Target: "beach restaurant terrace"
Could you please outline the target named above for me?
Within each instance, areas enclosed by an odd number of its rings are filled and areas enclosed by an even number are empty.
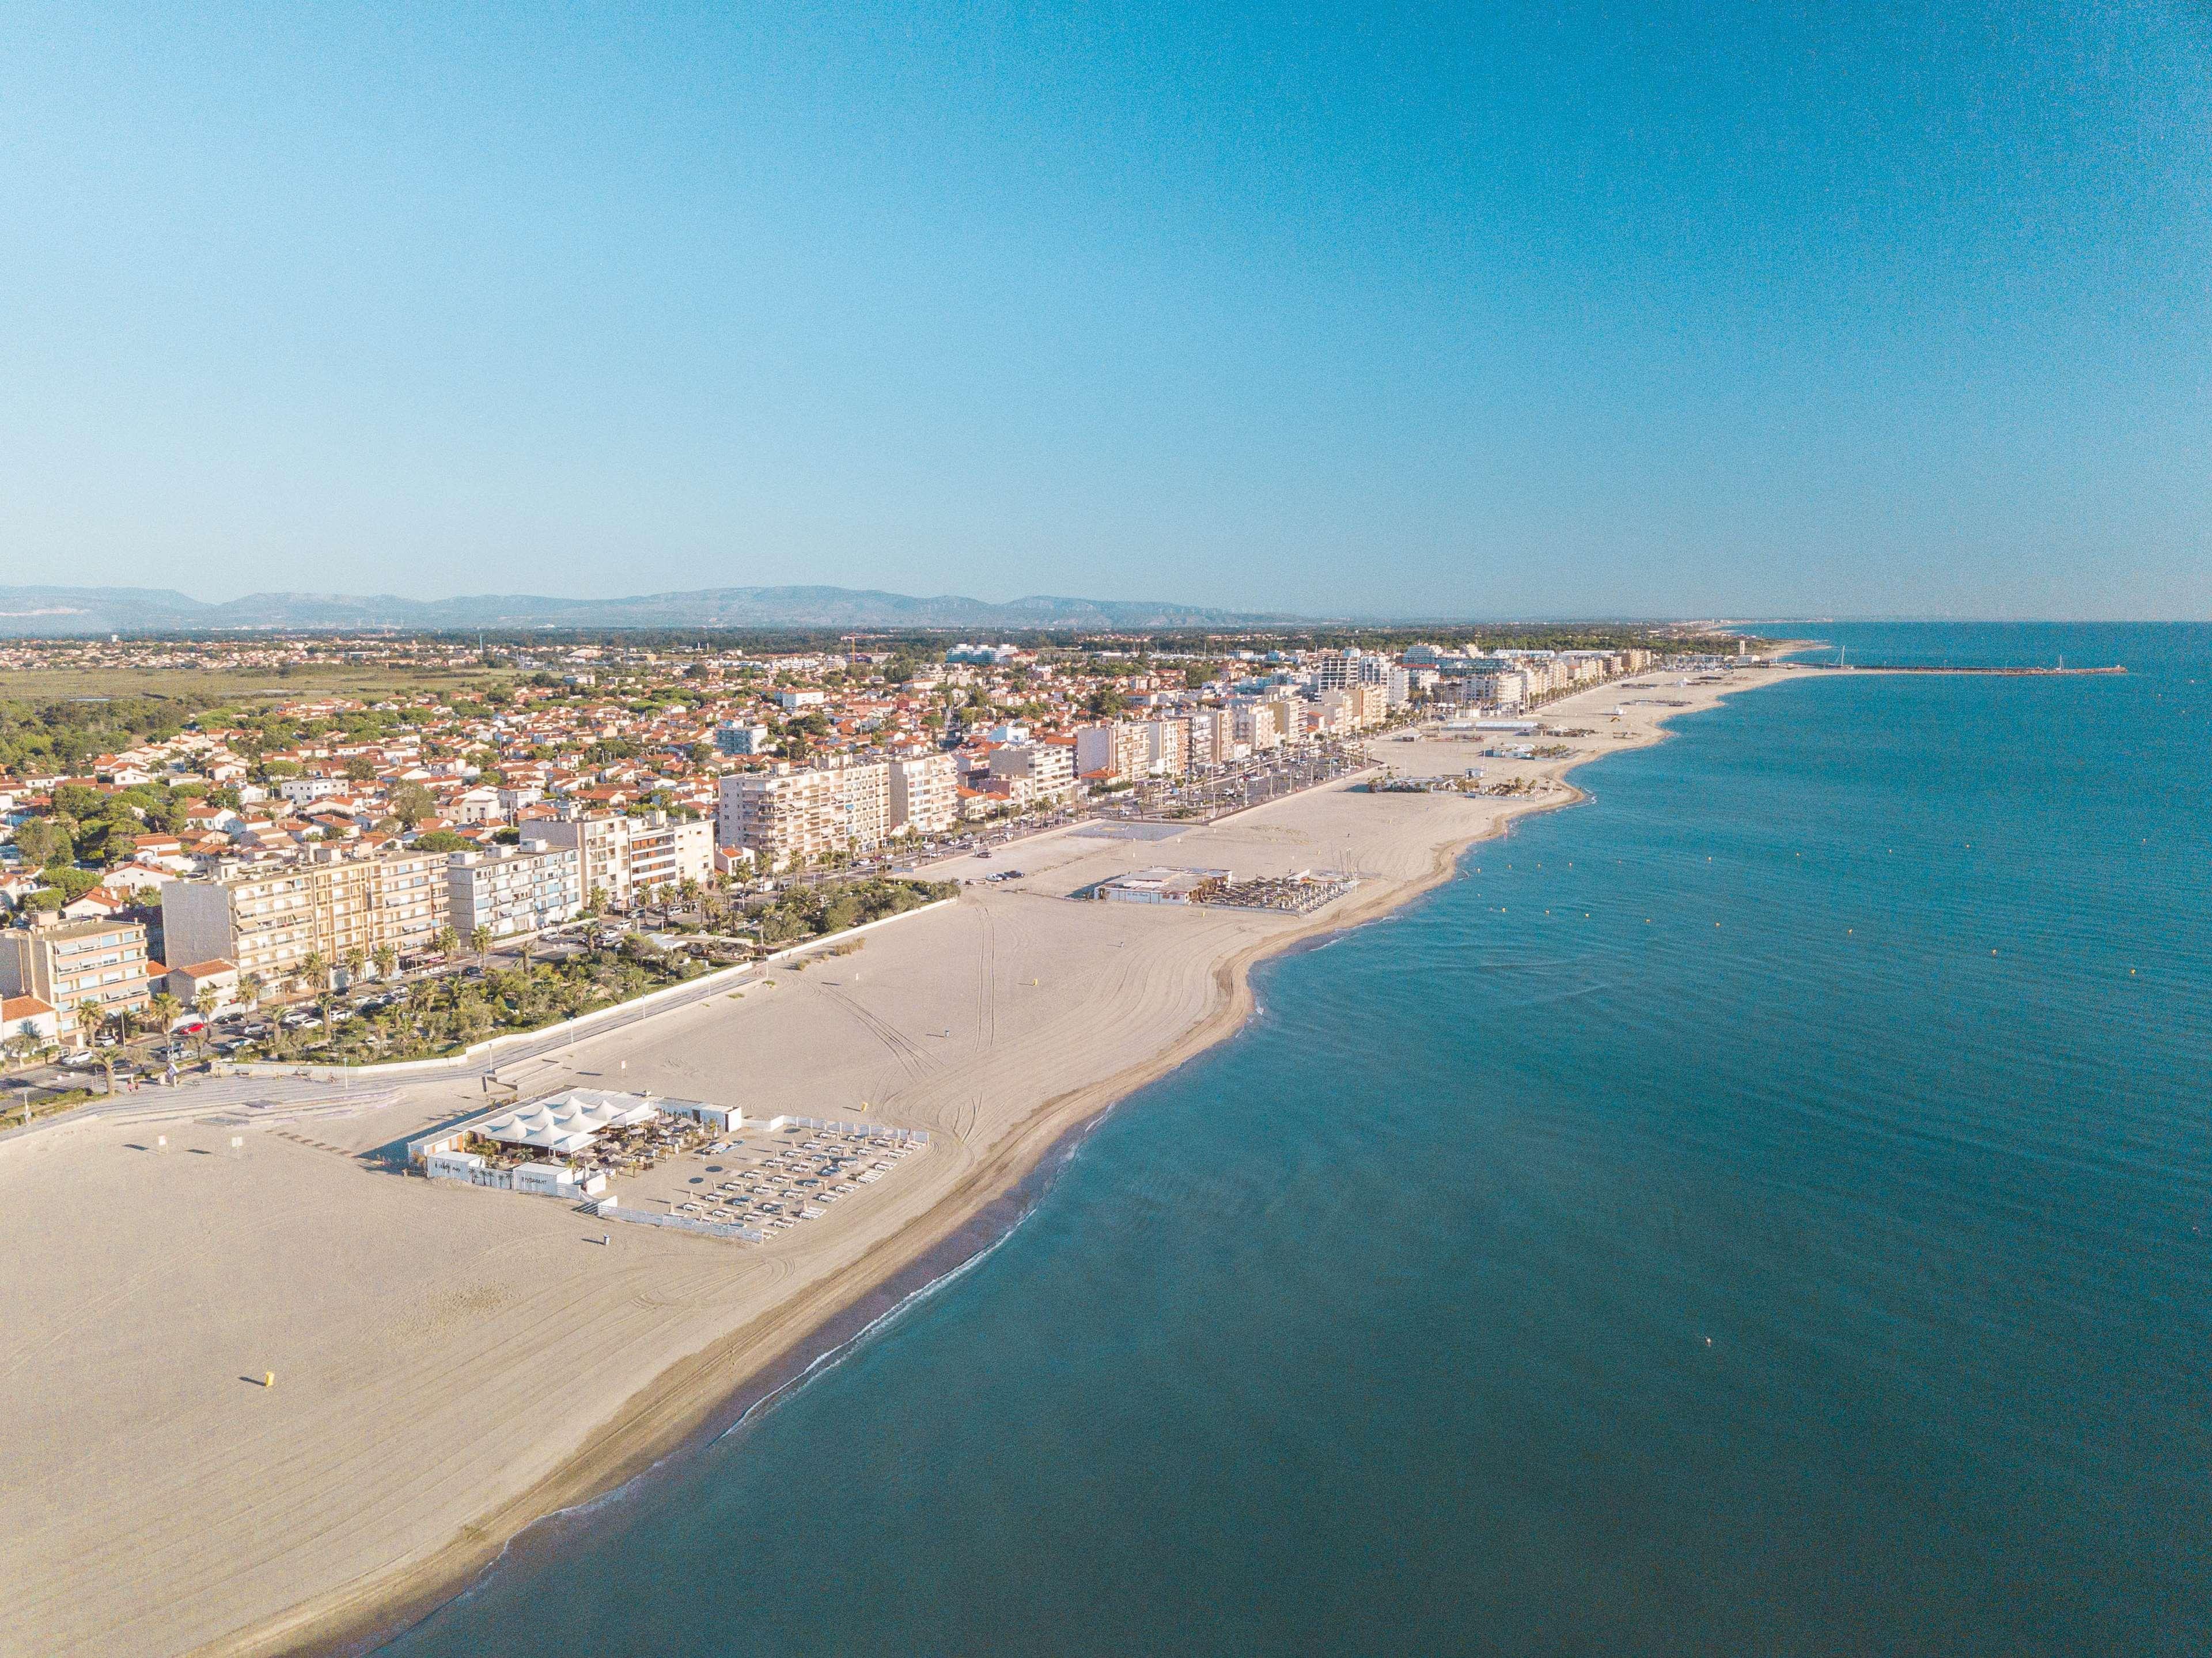
[[[679,1118],[703,1126],[736,1121],[736,1111],[647,1096],[578,1088],[525,1103],[501,1108],[452,1125],[408,1143],[408,1163],[436,1177],[480,1180],[476,1171],[529,1159],[558,1167],[586,1157],[605,1140],[656,1139]]]

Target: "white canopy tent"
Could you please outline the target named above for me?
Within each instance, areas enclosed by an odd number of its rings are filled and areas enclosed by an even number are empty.
[[[474,1133],[486,1139],[564,1156],[585,1150],[605,1132],[645,1121],[662,1114],[649,1099],[632,1095],[577,1088],[471,1126]]]

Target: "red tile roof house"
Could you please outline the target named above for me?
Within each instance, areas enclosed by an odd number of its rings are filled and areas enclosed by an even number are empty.
[[[38,1044],[58,1045],[59,1041],[59,1022],[58,1010],[36,996],[25,996],[0,999],[0,1040],[28,1039]]]
[[[214,993],[217,1011],[232,1005],[237,999],[239,974],[231,962],[219,958],[187,966],[170,968],[166,975],[167,991],[185,1007],[195,1007],[198,994],[204,990]]]

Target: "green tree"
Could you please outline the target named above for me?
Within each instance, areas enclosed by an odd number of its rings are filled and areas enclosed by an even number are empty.
[[[33,817],[16,826],[14,841],[27,862],[42,868],[73,856],[72,838],[50,818]]]
[[[389,803],[392,812],[405,828],[411,830],[419,823],[435,816],[435,803],[428,790],[421,782],[407,781],[399,784],[390,791]]]

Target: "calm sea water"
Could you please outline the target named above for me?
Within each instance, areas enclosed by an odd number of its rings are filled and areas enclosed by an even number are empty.
[[[1109,1116],[1007,1241],[738,1432],[536,1544],[389,1649],[393,1655],[1376,1653],[2112,1655],[2212,1652],[2212,950],[2206,939],[2212,856],[2212,629],[1825,628],[1862,660],[2125,661],[2126,679],[1807,678],[1685,721],[1674,742],[1582,772],[1596,799],[1475,850],[1462,878],[1397,916],[1266,967],[1254,1026]]]

